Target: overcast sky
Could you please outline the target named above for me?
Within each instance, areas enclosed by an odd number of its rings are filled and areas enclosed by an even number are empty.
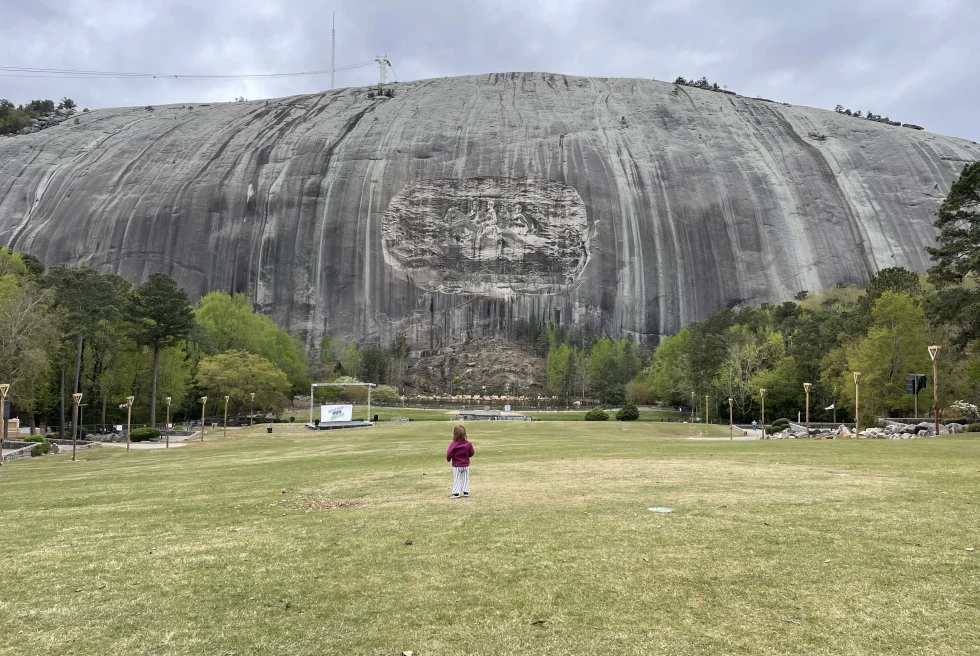
[[[740,93],[830,109],[839,104],[922,125],[932,131],[980,141],[980,0],[656,0],[644,1],[580,0],[265,0],[200,0],[192,3],[161,0],[0,0],[0,65],[131,72],[234,74],[291,72],[330,68],[331,10],[337,10],[337,66],[362,62],[387,53],[399,80],[511,71],[541,71],[590,76],[652,78],[671,81],[678,75],[709,78]],[[0,75],[0,97],[19,103],[35,98],[73,97],[82,108],[261,98],[319,91],[330,88],[329,75],[258,81],[207,82],[166,80],[42,79]],[[377,66],[337,73],[337,86],[358,86],[377,81]]]

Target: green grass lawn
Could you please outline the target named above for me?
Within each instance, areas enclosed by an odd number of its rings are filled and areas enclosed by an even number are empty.
[[[59,454],[0,467],[0,654],[206,654],[211,655],[434,654],[902,654],[968,655],[980,652],[979,438],[972,436],[902,441],[702,441],[682,439],[705,432],[727,436],[727,427],[605,422],[472,422],[467,425],[477,451],[471,472],[472,499],[448,500],[451,473],[444,457],[452,423],[421,422],[315,433],[294,425],[238,430],[178,449],[126,452],[113,446],[80,452],[76,464]],[[673,514],[651,514],[650,506],[671,506]]]

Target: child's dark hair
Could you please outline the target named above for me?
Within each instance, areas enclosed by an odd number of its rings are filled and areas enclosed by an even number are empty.
[[[453,435],[453,441],[466,441],[466,428],[462,425],[458,425],[454,428]]]

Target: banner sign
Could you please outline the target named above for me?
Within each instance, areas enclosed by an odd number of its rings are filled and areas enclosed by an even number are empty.
[[[320,412],[320,419],[321,423],[336,422],[347,422],[352,421],[352,415],[353,405],[321,405]]]

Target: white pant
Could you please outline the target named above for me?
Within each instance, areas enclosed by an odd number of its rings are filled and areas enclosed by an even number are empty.
[[[465,494],[469,494],[469,467],[457,467],[453,466],[453,477],[454,481],[452,493],[455,497],[462,493]]]

